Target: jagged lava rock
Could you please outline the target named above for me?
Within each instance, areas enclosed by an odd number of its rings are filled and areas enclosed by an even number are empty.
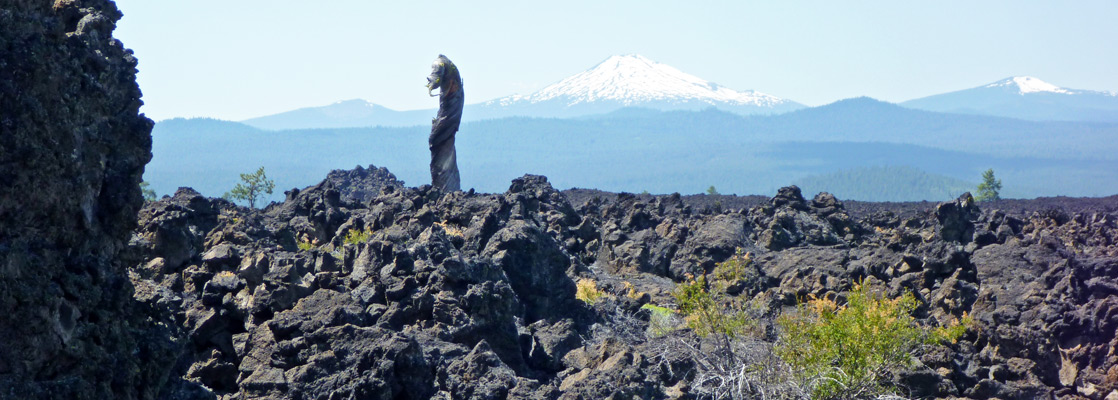
[[[70,398],[74,399],[153,398],[166,377],[168,358],[174,355],[167,328],[150,324],[148,310],[133,305],[133,290],[119,256],[135,226],[137,212],[143,202],[138,186],[146,163],[150,158],[152,121],[139,114],[141,94],[135,80],[136,58],[111,35],[121,14],[111,1],[102,0],[8,1],[0,9],[0,337],[0,398]]]
[[[565,368],[560,359],[581,342],[577,339],[593,315],[576,297],[572,275],[586,269],[567,248],[578,241],[568,227],[581,219],[544,177],[526,176],[515,181],[504,195],[481,195],[459,192],[443,194],[426,188],[389,188],[367,203],[342,201],[332,180],[289,194],[289,200],[262,212],[237,207],[223,200],[202,198],[190,189],[181,189],[172,197],[146,204],[133,246],[142,259],[136,262],[137,285],[167,288],[148,300],[174,312],[190,341],[176,374],[218,396],[235,394],[247,398],[289,398],[382,393],[389,398],[428,398],[442,392],[454,397],[500,398],[511,393],[549,393],[548,378]],[[367,232],[364,241],[346,240],[350,232]],[[309,243],[310,249],[300,250],[297,243]]]
[[[912,292],[922,304],[913,315],[927,325],[945,324],[968,313],[978,324],[959,343],[929,348],[919,360],[926,367],[897,374],[893,380],[915,397],[1010,398],[1092,396],[1102,398],[1117,388],[1108,379],[1115,366],[1111,283],[1115,277],[1113,212],[1097,211],[1090,215],[1050,212],[1024,215],[981,209],[965,198],[901,216],[881,211],[855,219],[838,199],[823,192],[808,201],[792,186],[748,209],[688,206],[683,196],[589,195],[575,207],[543,177],[530,175],[514,180],[505,194],[483,194],[388,186],[366,202],[343,200],[344,187],[329,179],[307,189],[289,192],[288,201],[258,212],[182,189],[173,197],[145,205],[134,245],[136,286],[147,288],[146,304],[173,312],[188,342],[169,392],[244,398],[292,398],[379,393],[390,398],[693,398],[693,363],[664,359],[656,340],[642,336],[649,315],[639,310],[644,303],[671,304],[672,282],[711,271],[741,248],[753,258],[734,293],[754,298],[765,315],[776,315],[809,295],[839,298],[859,282],[893,297]],[[590,306],[575,299],[574,280],[590,278],[616,299]]]
[[[392,187],[398,189],[403,187],[405,183],[399,180],[390,172],[386,168],[370,165],[366,168],[359,166],[352,170],[334,170],[329,173],[325,180],[331,182],[340,192],[341,199],[348,202],[364,203],[378,196],[387,187]]]

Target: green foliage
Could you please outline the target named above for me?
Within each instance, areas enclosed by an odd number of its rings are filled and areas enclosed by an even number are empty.
[[[142,195],[145,201],[154,201],[157,199],[157,195],[155,191],[150,188],[150,182],[142,181],[139,185]]]
[[[673,315],[675,312],[669,308],[655,305],[650,303],[642,305],[641,309],[649,310],[651,313],[656,314],[669,315]]]
[[[716,334],[723,336],[726,341],[727,352],[729,346],[728,341],[743,332],[744,328],[750,326],[750,321],[739,305],[719,291],[712,293],[709,289],[704,275],[696,279],[691,279],[678,285],[672,293],[677,302],[679,310],[690,328],[701,337]]]
[[[956,319],[946,326],[938,327],[931,330],[930,335],[930,340],[934,343],[956,343],[974,324],[973,318],[964,312],[961,319]]]
[[[579,280],[576,284],[576,298],[590,305],[594,305],[601,297],[606,294],[597,288],[596,282],[590,279],[584,279]]]
[[[676,313],[672,310],[668,308],[651,304],[644,304],[641,308],[650,312],[649,325],[646,332],[649,337],[661,337],[675,330],[679,324],[677,322]]]
[[[273,180],[267,179],[263,165],[255,173],[249,174],[239,174],[242,182],[237,184],[231,191],[224,194],[223,198],[230,200],[243,200],[248,201],[250,208],[255,208],[255,202],[265,194],[272,195],[275,184]]]
[[[720,194],[715,187],[715,186],[712,185],[706,189],[706,194],[709,195],[718,195]]]
[[[974,197],[978,201],[987,201],[1000,200],[1000,196],[999,193],[1002,188],[1001,180],[995,179],[994,172],[992,169],[987,169],[982,175],[982,183],[979,184],[977,188],[977,196]]]
[[[311,243],[307,241],[300,241],[298,242],[297,243],[297,248],[301,251],[307,251],[312,250],[315,246]]]
[[[800,379],[810,382],[812,399],[848,398],[886,391],[885,380],[887,372],[909,366],[914,352],[922,345],[956,340],[966,331],[967,318],[944,328],[933,329],[919,326],[910,314],[919,304],[913,294],[907,293],[895,299],[888,299],[870,292],[866,285],[857,285],[849,294],[846,305],[840,305],[832,298],[811,298],[799,306],[797,314],[783,316],[777,321],[783,329],[783,339],[777,348],[777,354],[791,366]]]
[[[344,243],[354,245],[367,242],[371,235],[371,231],[368,230],[350,229],[347,233],[344,239]]]
[[[744,252],[742,248],[738,248],[735,254],[725,261],[717,264],[711,274],[714,279],[714,284],[724,290],[726,286],[733,285],[743,280],[746,275],[746,270],[752,263],[751,254]]]

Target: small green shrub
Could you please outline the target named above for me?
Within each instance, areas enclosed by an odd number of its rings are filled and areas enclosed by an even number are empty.
[[[931,340],[935,343],[956,343],[974,324],[973,318],[964,311],[962,318],[956,319],[946,326],[935,328],[931,330]]]
[[[888,388],[885,383],[888,371],[909,367],[914,353],[921,345],[956,340],[964,333],[969,322],[968,317],[942,328],[929,328],[918,325],[910,314],[920,304],[910,292],[892,300],[870,292],[866,286],[859,284],[849,293],[846,304],[841,305],[831,298],[811,298],[799,306],[796,314],[782,316],[777,322],[783,329],[783,339],[776,349],[779,356],[792,367],[798,377],[808,383],[813,399],[845,398],[884,392]]]
[[[157,195],[155,191],[150,188],[150,182],[142,181],[139,185],[142,195],[145,201],[154,201],[157,199]]]
[[[641,308],[650,312],[649,325],[646,334],[650,337],[661,337],[675,330],[679,324],[678,324],[675,311],[668,308],[651,304],[644,304]]]
[[[590,305],[594,305],[605,293],[598,289],[594,280],[582,278],[576,284],[576,298]]]
[[[623,281],[622,283],[624,287],[625,296],[631,299],[638,300],[646,295],[647,293],[637,290],[634,285],[627,281]]]
[[[980,202],[1000,200],[1000,191],[1002,188],[1001,180],[995,178],[993,169],[988,169],[983,173],[982,178],[983,181],[977,186],[977,194],[974,199]]]
[[[745,253],[741,248],[737,248],[735,255],[725,261],[717,264],[712,273],[713,281],[721,290],[725,290],[727,286],[736,284],[743,280],[746,276],[746,270],[752,263],[751,253]]]
[[[465,232],[462,228],[453,224],[446,222],[435,222],[434,225],[438,225],[443,229],[446,234],[453,237],[464,238]]]
[[[676,285],[673,295],[677,302],[679,310],[690,328],[702,338],[712,334],[725,335],[727,340],[736,337],[742,330],[750,325],[750,321],[737,302],[719,293],[712,294],[708,289],[705,276],[701,276]]]
[[[347,233],[343,243],[347,244],[355,245],[360,243],[364,243],[368,241],[371,235],[371,231],[367,230],[351,229]]]
[[[262,199],[265,194],[272,195],[275,184],[274,180],[268,179],[262,165],[255,173],[247,174],[239,174],[242,182],[237,184],[230,192],[225,193],[222,197],[230,201],[239,200],[244,200],[248,202],[250,208],[255,208],[255,204],[258,199]]]
[[[312,250],[315,246],[311,243],[306,241],[299,241],[301,242],[297,242],[297,248],[301,251],[308,251]]]

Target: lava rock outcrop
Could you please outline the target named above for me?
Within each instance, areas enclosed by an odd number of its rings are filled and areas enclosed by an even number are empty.
[[[1046,397],[1103,399],[1115,390],[1115,273],[1114,211],[1097,210],[1087,214],[1053,210],[1025,215],[980,209],[969,196],[900,215],[879,209],[858,217],[825,192],[807,201],[795,187],[784,188],[773,198],[746,209],[693,208],[682,196],[590,195],[574,206],[542,177],[530,175],[514,180],[506,194],[449,193],[387,185],[365,203],[344,199],[336,182],[328,179],[260,212],[182,189],[175,196],[145,205],[133,244],[137,298],[152,309],[168,310],[189,341],[172,375],[179,377],[163,390],[182,398],[296,398],[379,394],[386,398],[695,398],[694,365],[659,353],[661,339],[642,335],[649,315],[639,310],[644,303],[671,305],[673,282],[710,271],[741,249],[754,260],[735,293],[760,300],[764,315],[777,315],[808,296],[841,296],[859,282],[896,296],[911,291],[921,303],[914,316],[935,326],[969,314],[977,323],[958,343],[934,347],[920,356],[921,368],[897,374],[894,381],[912,397],[1018,398]],[[591,305],[575,299],[575,281],[591,278],[616,299]]]
[[[152,323],[146,309],[133,307],[132,288],[119,256],[136,224],[136,215],[143,203],[138,184],[150,156],[152,121],[139,114],[141,93],[135,81],[136,59],[111,34],[122,14],[107,0],[60,0],[56,1],[7,1],[0,9],[0,316],[0,398],[71,398],[75,399],[150,398],[166,378],[167,369],[160,366],[176,350],[166,338],[173,328]]]
[[[286,202],[262,212],[246,210],[221,199],[207,199],[188,189],[145,207],[132,246],[139,255],[135,277],[145,305],[171,310],[189,337],[189,350],[182,355],[176,373],[216,395],[236,395],[246,398],[317,398],[321,396],[382,396],[386,398],[499,398],[557,391],[550,379],[563,368],[562,357],[579,343],[578,333],[595,315],[575,297],[573,276],[586,268],[566,250],[564,240],[574,235],[566,227],[580,220],[563,196],[538,176],[519,178],[505,195],[480,195],[458,192],[444,194],[425,188],[388,188],[367,206],[343,201],[329,180],[295,194]],[[167,393],[192,393],[190,388],[180,385]]]
[[[339,191],[341,200],[356,203],[364,203],[376,197],[387,187],[398,189],[403,187],[405,183],[399,180],[384,167],[377,167],[370,164],[367,168],[359,166],[351,170],[334,170],[329,173],[325,180],[330,182]]]

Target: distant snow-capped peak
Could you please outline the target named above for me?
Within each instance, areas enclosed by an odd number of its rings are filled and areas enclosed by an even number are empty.
[[[605,101],[615,101],[627,105],[658,101],[681,102],[725,103],[766,107],[782,104],[789,101],[774,96],[754,91],[738,91],[724,87],[683,72],[670,66],[656,62],[639,55],[621,55],[610,57],[591,69],[569,77],[527,96],[514,95],[489,102],[504,105],[519,102],[534,103],[551,100],[565,101],[568,106],[586,102]]]
[[[986,87],[1016,87],[1019,94],[1038,93],[1044,92],[1064,94],[1076,94],[1076,92],[1068,89],[1062,88],[1034,77],[1026,76],[1019,76],[1010,78],[987,85]]]
[[[371,102],[363,99],[352,99],[348,100],[344,100],[335,102],[328,106],[323,107],[337,106],[341,106],[358,108],[363,107],[370,108],[374,108],[381,107]]]

